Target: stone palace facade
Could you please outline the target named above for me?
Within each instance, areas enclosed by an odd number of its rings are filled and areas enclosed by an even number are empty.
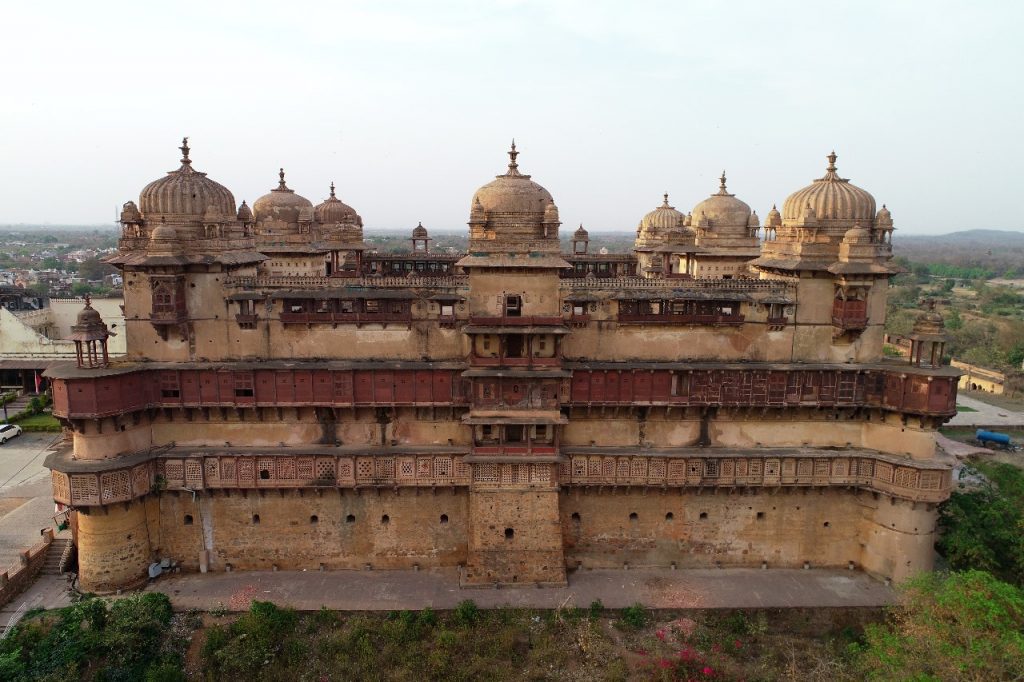
[[[685,215],[665,202],[642,217],[632,254],[594,254],[582,227],[563,243],[553,196],[520,170],[514,145],[506,171],[476,191],[470,202],[468,253],[434,254],[426,228],[414,228],[409,254],[379,254],[365,246],[361,216],[334,194],[316,206],[288,187],[282,170],[278,186],[249,206],[192,166],[186,140],[180,167],[148,185],[122,209],[120,251],[112,260],[124,273],[127,356],[112,361],[105,352],[108,330],[88,304],[73,328],[78,360],[51,367],[55,412],[73,436],[73,447],[50,456],[54,499],[73,510],[82,589],[105,592],[142,584],[151,563],[166,557],[196,571],[459,568],[463,586],[565,584],[571,570],[633,566],[849,566],[898,580],[932,565],[937,505],[950,495],[951,468],[936,459],[935,430],[954,414],[958,372],[942,365],[943,321],[934,311],[921,313],[909,361],[883,359],[882,347],[893,225],[889,210],[838,174],[832,153],[825,174],[767,213],[763,223],[725,184]]]

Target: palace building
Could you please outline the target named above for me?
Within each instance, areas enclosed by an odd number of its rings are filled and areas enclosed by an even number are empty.
[[[559,210],[549,191],[521,171],[514,144],[506,171],[475,191],[469,202],[469,248],[463,255],[433,253],[427,228],[415,227],[407,254],[378,254],[363,241],[363,218],[335,194],[316,205],[289,188],[282,169],[277,186],[249,205],[193,167],[186,139],[179,168],[143,187],[137,202],[124,203],[119,254],[110,260],[124,272],[126,356],[110,358],[107,325],[87,303],[73,331],[78,358],[50,368],[55,411],[72,437],[72,447],[49,456],[54,499],[72,510],[82,589],[105,592],[139,585],[152,562],[170,559],[188,571],[458,568],[462,586],[563,585],[575,570],[655,566],[851,567],[897,581],[932,566],[938,504],[950,495],[951,467],[936,454],[935,430],[954,414],[958,371],[942,366],[943,321],[934,311],[921,314],[909,359],[883,359],[882,348],[893,224],[888,208],[838,174],[834,152],[823,175],[760,218],[721,181],[718,190],[685,214],[665,201],[641,218],[632,254],[594,253],[582,226],[563,242]]]

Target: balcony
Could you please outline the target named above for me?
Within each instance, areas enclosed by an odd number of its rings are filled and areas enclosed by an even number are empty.
[[[532,326],[563,325],[563,320],[560,316],[556,317],[534,316],[509,316],[487,317],[477,317],[475,316],[470,318],[470,324],[482,326]]]
[[[864,330],[867,326],[867,316],[851,315],[840,316],[832,315],[832,325],[837,329],[844,331],[855,331]]]
[[[282,312],[279,317],[283,325],[340,324],[387,324],[391,323],[408,324],[413,320],[410,312],[398,313],[367,313],[363,312],[357,313],[303,312]]]
[[[703,314],[676,314],[620,313],[617,318],[619,323],[630,324],[694,325],[715,326],[738,326],[743,324],[745,315]]]
[[[235,314],[236,321],[241,329],[246,329],[250,330],[256,328],[256,324],[259,318],[254,314]]]

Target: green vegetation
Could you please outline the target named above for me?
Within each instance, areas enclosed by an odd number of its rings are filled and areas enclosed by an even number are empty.
[[[22,417],[15,416],[11,419],[11,423],[17,423],[26,432],[60,432],[62,428],[58,420],[49,413],[41,413],[43,414],[29,415]]]
[[[974,469],[964,468],[965,475],[980,482],[962,490],[956,490],[941,509],[940,526],[942,534],[937,548],[954,570],[984,570],[1003,580],[1018,586],[1024,586],[1024,471],[1012,465],[995,462],[975,462]]]
[[[188,644],[167,635],[172,616],[170,601],[165,595],[152,593],[110,601],[92,598],[62,609],[27,618],[0,642],[0,679],[15,682],[38,680],[57,682],[88,680],[111,682],[142,680],[184,681],[181,669],[181,655]]]
[[[908,583],[902,592],[900,604],[891,610],[885,624],[870,624],[865,628],[865,644],[851,646],[864,677],[871,680],[1007,680],[1024,678],[1024,594],[1019,588],[1000,581],[983,571],[968,571],[963,573],[941,574],[925,574]]]

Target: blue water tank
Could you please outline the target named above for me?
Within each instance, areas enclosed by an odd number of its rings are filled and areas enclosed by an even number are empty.
[[[976,439],[981,442],[990,442],[1005,446],[1009,445],[1011,441],[1010,435],[1006,434],[978,429],[976,432]]]

